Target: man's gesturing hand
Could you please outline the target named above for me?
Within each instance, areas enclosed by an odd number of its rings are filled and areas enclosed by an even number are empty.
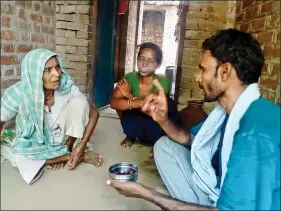
[[[163,88],[160,83],[156,78],[153,82],[153,83],[156,87],[158,89],[158,93],[153,93],[146,97],[143,104],[142,111],[150,114],[154,121],[158,122],[160,125],[164,123],[168,120],[168,104],[167,97]]]

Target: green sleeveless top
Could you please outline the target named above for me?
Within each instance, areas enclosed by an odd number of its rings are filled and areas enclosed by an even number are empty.
[[[133,96],[139,97],[139,77],[138,72],[131,72],[127,74],[126,73],[125,78],[131,86]],[[170,90],[170,84],[168,79],[164,76],[162,76],[156,75],[156,77],[160,83],[163,87],[165,91],[166,94],[169,94]],[[153,93],[158,91],[156,87],[153,84],[152,91]]]

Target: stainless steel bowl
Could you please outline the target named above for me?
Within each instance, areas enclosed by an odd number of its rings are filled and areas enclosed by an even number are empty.
[[[111,180],[117,180],[121,182],[127,182],[131,181],[132,182],[136,182],[138,178],[138,169],[136,165],[126,162],[123,162],[112,165],[109,169],[109,175]],[[117,175],[123,172],[126,172],[130,170],[135,172],[134,173],[123,175]]]

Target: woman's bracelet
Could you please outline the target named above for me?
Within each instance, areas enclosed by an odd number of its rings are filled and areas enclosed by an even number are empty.
[[[134,97],[130,99],[128,99],[129,110],[132,110],[131,105],[131,104],[133,100],[139,98],[135,96],[136,97]]]

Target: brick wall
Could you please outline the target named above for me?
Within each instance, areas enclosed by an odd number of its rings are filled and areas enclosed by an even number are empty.
[[[255,36],[262,46],[266,61],[265,64],[260,81],[259,81],[262,94],[264,97],[276,103],[280,104],[280,1],[251,1],[245,0],[243,1],[237,1],[236,14],[236,20],[235,27],[243,31],[251,32]]]
[[[55,16],[56,6],[53,1],[1,1],[1,96],[4,91],[7,88],[19,80],[20,80],[20,63],[24,55],[31,50],[40,47],[55,50]]]
[[[86,93],[88,92],[88,86],[91,56],[90,49],[90,42],[92,38],[92,34],[90,22],[91,16],[90,4],[89,0],[83,1],[56,1],[56,21],[56,51],[60,56],[62,58],[65,69],[73,78],[75,82],[75,84],[79,87],[81,92]]]
[[[216,1],[204,2],[190,1],[187,3],[188,7],[186,20],[184,46],[182,60],[182,69],[178,101],[179,105],[178,106],[179,109],[186,107],[188,100],[197,99],[202,99],[203,97],[202,92],[198,85],[195,81],[194,75],[198,69],[199,59],[201,51],[201,46],[204,39],[214,34],[217,30],[222,29],[229,28],[234,26],[235,12],[235,1]],[[207,111],[213,107],[213,104],[206,104]]]
[[[152,42],[156,44],[162,49],[163,39],[164,30],[165,16],[165,10],[160,10],[160,7],[159,10],[144,10],[143,12],[142,31],[141,39],[141,43],[146,42]]]
[[[252,33],[257,39],[261,43],[266,60],[262,75],[259,82],[263,96],[276,103],[280,104],[280,1],[253,1],[245,0],[243,1],[227,1],[198,2],[192,1],[188,2],[188,10],[186,19],[184,48],[182,60],[182,70],[179,94],[178,100],[180,109],[186,106],[186,101],[193,99],[202,99],[203,95],[194,79],[194,75],[198,69],[198,65],[202,42],[205,38],[215,33],[216,30],[234,27],[238,29]],[[206,104],[206,110],[209,111],[213,108],[214,104]]]

